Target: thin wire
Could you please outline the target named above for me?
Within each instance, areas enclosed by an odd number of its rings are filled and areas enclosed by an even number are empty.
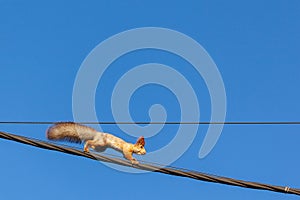
[[[262,190],[267,190],[275,192],[284,193],[294,194],[300,196],[300,189],[291,188],[289,187],[277,186],[255,182],[251,182],[213,175],[209,175],[204,173],[193,171],[186,169],[180,170],[168,167],[164,168],[159,167],[154,165],[144,164],[132,165],[130,162],[123,159],[114,158],[98,154],[88,153],[73,148],[69,148],[34,139],[26,137],[3,132],[0,132],[0,138],[10,140],[29,145],[35,146],[39,148],[62,152],[68,154],[89,158],[94,160],[98,160],[112,163],[134,168],[147,171],[156,172],[177,176],[185,177],[193,179],[200,180],[208,182],[212,182],[229,185]]]
[[[186,121],[186,122],[173,121],[167,122],[150,122],[146,121],[128,122],[119,122],[105,121],[107,122],[101,121],[103,122],[78,122],[76,123],[85,124],[101,124],[106,125],[125,124],[129,124],[127,125],[133,124],[146,125],[151,124],[155,124],[159,125],[163,124],[170,125],[178,125],[182,124],[189,125],[211,125],[209,124],[216,125],[266,125],[300,125],[300,121],[237,121],[217,122],[202,122],[198,121],[190,122]],[[0,121],[0,124],[42,124],[49,125],[57,123],[58,122],[48,121]]]

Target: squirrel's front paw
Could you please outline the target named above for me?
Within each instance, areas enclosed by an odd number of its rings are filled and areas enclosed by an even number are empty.
[[[139,163],[136,159],[132,159],[131,162],[133,165],[138,165]]]

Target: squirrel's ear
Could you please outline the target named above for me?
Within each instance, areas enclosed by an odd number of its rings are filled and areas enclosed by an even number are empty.
[[[145,145],[145,141],[143,136],[139,137],[136,143],[137,144],[144,146]]]

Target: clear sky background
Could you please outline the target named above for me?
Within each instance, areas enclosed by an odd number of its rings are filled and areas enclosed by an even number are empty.
[[[173,1],[84,1],[36,1],[0,0],[0,121],[73,121],[72,108],[72,91],[77,72],[82,62],[92,49],[102,41],[115,34],[133,28],[151,26],[168,28],[179,31],[193,38],[204,47],[216,63],[224,81],[227,97],[227,121],[300,121],[300,97],[299,92],[300,56],[300,0],[250,1],[185,1],[180,3]],[[241,188],[209,183],[155,173],[131,174],[117,171],[106,166],[99,162],[36,148],[0,139],[0,146],[0,199],[118,199],[122,198],[157,199],[176,199],[191,198],[214,199],[296,199],[296,196]],[[240,179],[300,188],[299,159],[300,126],[280,125],[226,125],[217,144],[211,153],[203,159],[198,159],[198,153],[208,126],[201,126],[193,143],[183,156],[171,165],[208,173]],[[128,67],[150,62],[167,64],[177,69],[187,76],[192,82],[200,102],[201,121],[210,121],[210,103],[208,91],[201,77],[195,78],[186,64],[177,57],[163,52],[147,50],[126,55],[115,62],[98,87],[96,97],[96,108],[99,121],[113,121],[108,101],[115,79],[120,76],[120,69],[124,64]],[[130,111],[134,120],[139,121],[149,120],[148,111],[150,105],[160,103],[164,105],[168,113],[168,121],[180,120],[180,111],[175,96],[165,88],[149,85],[142,88],[133,95],[130,106]],[[45,140],[47,125],[0,125],[0,130]],[[165,146],[179,127],[170,125],[165,127],[158,135],[146,141],[147,150],[152,151]],[[126,135],[116,125],[106,125],[101,128],[107,132],[111,132],[133,143],[136,139]]]

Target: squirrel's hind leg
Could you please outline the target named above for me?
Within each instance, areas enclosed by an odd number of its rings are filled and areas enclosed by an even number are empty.
[[[91,146],[91,142],[94,142],[91,140],[87,140],[84,145],[84,152],[89,152],[89,147]]]
[[[87,152],[89,152],[89,148],[93,148],[96,151],[101,152],[105,150],[106,148],[105,144],[100,142],[97,140],[87,140],[85,143],[84,147],[84,151]]]

